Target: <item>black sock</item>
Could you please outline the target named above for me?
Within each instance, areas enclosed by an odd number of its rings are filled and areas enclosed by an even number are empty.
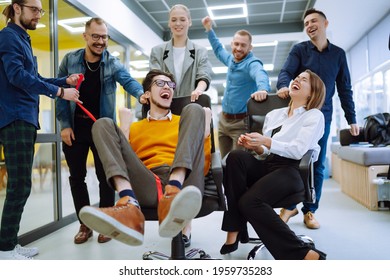
[[[135,196],[135,194],[132,189],[127,189],[119,192],[119,197],[121,198],[127,196],[131,197],[130,198],[128,202],[129,203],[134,205],[139,208],[140,208],[139,202],[138,201]]]
[[[167,183],[170,185],[178,187],[181,191],[182,188],[182,185],[179,181],[175,180],[171,180]]]
[[[135,194],[133,191],[134,190],[128,189],[126,189],[119,192],[119,197],[121,198],[127,196],[129,196],[135,199],[136,199]]]

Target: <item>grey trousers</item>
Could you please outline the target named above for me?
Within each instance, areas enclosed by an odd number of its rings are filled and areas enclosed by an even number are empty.
[[[92,136],[106,175],[109,185],[113,188],[111,178],[115,176],[121,176],[129,181],[136,196],[141,206],[148,207],[153,207],[157,205],[157,187],[154,173],[160,178],[164,187],[168,182],[170,173],[174,168],[183,167],[187,169],[186,178],[182,186],[194,185],[199,188],[202,194],[204,190],[204,146],[205,114],[203,108],[197,104],[190,104],[183,108],[179,125],[179,136],[176,150],[172,166],[162,166],[149,170],[137,156],[122,132],[112,119],[106,118],[97,119],[92,128]],[[156,131],[155,135],[150,135],[150,137],[157,137],[161,131]]]
[[[233,119],[226,119],[222,114],[219,114],[218,130],[219,150],[220,148],[221,158],[224,158],[230,151],[235,150],[245,150],[243,147],[238,145],[237,142],[240,135],[247,132],[247,127],[244,119],[239,120]]]

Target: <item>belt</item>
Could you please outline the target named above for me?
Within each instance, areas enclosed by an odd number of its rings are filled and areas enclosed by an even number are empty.
[[[231,114],[227,114],[229,113],[222,112],[222,115],[227,119],[238,119],[238,120],[246,118],[247,114],[247,113]]]

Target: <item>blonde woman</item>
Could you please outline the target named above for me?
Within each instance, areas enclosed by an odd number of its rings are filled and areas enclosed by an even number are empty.
[[[150,69],[159,69],[165,72],[168,72],[174,75],[177,85],[174,93],[174,97],[191,95],[191,100],[194,101],[198,99],[198,96],[208,89],[211,79],[210,75],[211,69],[207,54],[207,49],[192,42],[188,37],[188,31],[192,24],[190,12],[186,6],[178,4],[170,8],[168,25],[171,31],[172,37],[169,41],[160,45],[153,47],[150,56]]]
[[[188,31],[192,24],[191,16],[189,10],[185,5],[177,4],[170,9],[168,25],[171,31],[172,38],[167,42],[154,47],[152,49],[150,57],[150,69],[158,69],[173,74],[176,81],[176,87],[174,93],[174,97],[185,96],[191,95],[191,102],[196,101],[201,94],[209,88],[211,77],[211,67],[209,62],[206,48],[192,42],[188,37]],[[183,238],[185,246],[189,247],[191,243],[191,224],[189,224],[183,231]]]

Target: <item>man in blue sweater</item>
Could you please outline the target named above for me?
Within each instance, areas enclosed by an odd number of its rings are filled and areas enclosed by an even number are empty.
[[[268,74],[264,69],[261,61],[252,54],[252,36],[247,30],[240,30],[236,32],[231,43],[232,52],[230,53],[223,47],[212,28],[212,19],[208,16],[202,19],[202,23],[208,35],[208,39],[216,56],[228,69],[226,80],[226,87],[222,102],[222,112],[219,117],[218,130],[218,137],[221,156],[223,157],[229,152],[234,149],[243,149],[237,143],[239,136],[246,132],[246,125],[244,121],[247,110],[246,105],[247,101],[250,97],[258,101],[265,100],[270,89],[270,84]]]
[[[292,79],[304,70],[309,69],[319,75],[325,84],[326,88],[326,96],[322,111],[325,117],[325,129],[324,134],[319,143],[321,150],[319,157],[314,166],[314,183],[316,195],[316,202],[312,204],[304,203],[302,210],[304,214],[304,222],[307,227],[311,229],[318,229],[320,225],[313,215],[319,206],[323,182],[325,165],[327,142],[330,131],[332,116],[332,99],[334,95],[336,84],[338,94],[345,117],[350,127],[350,133],[354,136],[359,135],[359,128],[356,123],[356,119],[350,75],[344,50],[329,42],[326,35],[326,29],[328,25],[328,20],[323,12],[314,9],[310,9],[305,12],[304,19],[304,28],[310,40],[295,45],[292,49],[278,77],[277,88],[279,97],[283,98],[287,98],[289,94],[289,84]],[[288,209],[281,209],[280,217],[287,223],[290,218],[298,214],[297,206],[293,206]]]

